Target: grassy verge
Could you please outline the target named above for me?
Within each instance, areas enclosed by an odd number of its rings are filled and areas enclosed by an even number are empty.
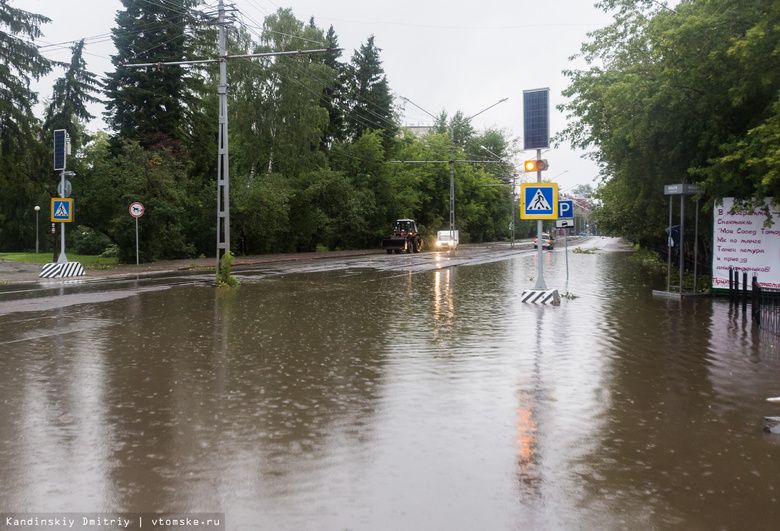
[[[661,271],[666,275],[668,270],[667,260],[663,259],[658,253],[644,248],[638,248],[638,251],[627,258],[627,260],[640,262],[646,267]],[[696,284],[697,292],[707,292],[710,290],[711,280],[711,276],[698,273],[696,279]],[[679,291],[679,269],[673,261],[672,266],[668,275],[674,285],[669,288],[673,291]],[[694,281],[694,274],[690,271],[685,271],[683,279],[683,291],[693,291]]]
[[[73,255],[67,254],[68,260],[72,262],[80,262],[85,269],[106,269],[118,266],[118,260],[116,257],[110,258],[86,255]],[[0,253],[0,259],[19,262],[41,264],[51,263],[53,256],[51,252],[45,253]]]

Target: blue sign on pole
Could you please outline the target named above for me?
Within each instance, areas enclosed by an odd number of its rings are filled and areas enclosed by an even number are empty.
[[[51,222],[72,222],[73,218],[73,199],[67,198],[51,198]]]
[[[559,208],[559,216],[558,214],[559,219],[572,219],[574,214],[573,209],[573,200],[566,200],[558,202]]]
[[[66,157],[67,133],[65,129],[54,130],[54,170],[56,171],[65,170],[66,166]]]
[[[522,206],[521,215],[521,219],[550,219],[554,220],[558,218],[559,211],[558,202],[558,190],[557,183],[521,183]]]

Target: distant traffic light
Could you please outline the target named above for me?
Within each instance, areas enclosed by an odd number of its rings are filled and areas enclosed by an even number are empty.
[[[525,172],[544,171],[548,169],[548,165],[547,160],[529,160],[524,162],[524,168]]]

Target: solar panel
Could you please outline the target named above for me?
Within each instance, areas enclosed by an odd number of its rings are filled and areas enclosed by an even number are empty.
[[[64,129],[54,131],[54,170],[64,170],[66,166],[66,139],[67,135],[65,129]]]
[[[549,88],[524,91],[523,95],[524,111],[523,109],[524,121],[524,150],[549,148]]]

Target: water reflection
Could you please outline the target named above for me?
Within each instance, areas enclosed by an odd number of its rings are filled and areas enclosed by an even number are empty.
[[[453,290],[457,268],[449,267],[451,268],[438,269],[433,273],[434,277],[434,295],[433,300],[434,308],[433,321],[434,325],[433,332],[435,338],[442,342],[446,342],[452,338],[455,313],[454,303]]]

